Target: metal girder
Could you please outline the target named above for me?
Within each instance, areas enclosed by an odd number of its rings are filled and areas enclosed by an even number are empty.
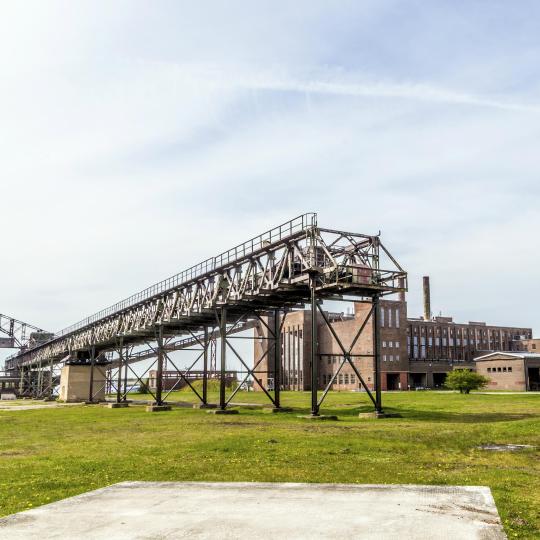
[[[6,362],[7,369],[32,368],[48,362],[61,362],[69,355],[78,353],[114,351],[120,339],[125,347],[141,345],[160,335],[164,337],[192,335],[163,347],[162,353],[166,356],[167,351],[179,350],[197,342],[194,334],[216,326],[216,312],[221,313],[225,310],[228,318],[238,318],[245,314],[246,329],[259,316],[276,310],[290,309],[310,302],[314,288],[318,300],[347,296],[373,298],[406,290],[407,275],[382,244],[379,237],[319,228],[314,214],[304,214],[251,240],[136,294],[60,332],[50,341],[10,357]],[[215,369],[215,340],[221,333],[215,329],[210,336],[209,352]],[[155,350],[137,353],[139,360],[155,356]],[[125,371],[132,360],[127,354],[123,362]]]

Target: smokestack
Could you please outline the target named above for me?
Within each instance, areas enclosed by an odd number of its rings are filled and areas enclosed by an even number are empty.
[[[431,314],[430,291],[430,280],[429,276],[423,276],[423,290],[424,312],[424,320],[431,320]]]

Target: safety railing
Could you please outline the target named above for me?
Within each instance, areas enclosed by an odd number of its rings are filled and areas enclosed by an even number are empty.
[[[317,223],[317,213],[305,213],[274,228],[216,256],[208,259],[182,272],[155,284],[68,327],[58,332],[56,338],[64,336],[96,322],[164,292],[168,291],[204,275],[217,270],[258,251],[272,244],[285,239],[297,233],[316,227]]]

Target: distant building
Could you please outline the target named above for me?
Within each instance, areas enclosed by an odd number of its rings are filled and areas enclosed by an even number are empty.
[[[540,354],[524,352],[517,352],[513,353],[505,352],[496,352],[478,357],[475,359],[477,372],[491,379],[487,388],[498,390],[531,391],[540,391]]]
[[[397,300],[380,300],[381,384],[383,390],[399,390],[441,387],[444,383],[447,373],[456,368],[475,369],[475,358],[496,351],[519,351],[521,347],[540,347],[540,340],[532,340],[532,328],[494,326],[481,322],[457,323],[450,317],[430,317],[429,284],[424,281],[425,312],[424,318],[408,318],[404,294]],[[303,310],[286,314],[281,337],[282,349],[282,388],[286,390],[309,390],[311,382],[310,375],[311,311]],[[354,315],[327,313],[333,329],[346,348],[350,345],[363,322],[368,318],[365,330],[354,346],[352,352],[355,365],[369,388],[374,386],[372,323],[370,316],[371,303],[354,302]],[[343,359],[342,351],[319,313],[317,321],[319,388],[325,388],[329,384]],[[333,390],[349,390],[362,389],[357,375],[349,364],[345,364],[332,384]],[[260,323],[255,330],[256,339],[254,349],[255,361],[262,357],[270,341],[268,329]],[[258,366],[262,384],[273,386],[273,358],[269,353]]]

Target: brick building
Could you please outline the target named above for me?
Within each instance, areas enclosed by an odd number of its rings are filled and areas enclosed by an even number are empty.
[[[540,354],[525,352],[495,352],[480,357],[476,359],[476,366],[477,372],[489,378],[488,388],[499,390],[530,391],[540,391]]]
[[[443,386],[447,372],[455,368],[475,369],[475,358],[496,351],[511,351],[540,349],[540,340],[533,340],[531,328],[491,326],[483,322],[455,323],[451,317],[431,317],[429,303],[429,287],[424,280],[425,303],[425,314],[423,318],[408,318],[407,313],[407,304],[403,294],[398,300],[381,299],[380,303],[381,385],[383,390],[405,390],[409,388],[430,388]],[[282,362],[282,388],[286,390],[308,390],[310,386],[311,311],[304,310],[286,313],[281,336]],[[354,345],[352,352],[354,363],[368,387],[373,388],[374,382],[371,303],[354,302],[354,315],[326,313],[334,330],[346,348],[351,345],[360,326],[365,322],[365,330]],[[326,388],[343,359],[342,351],[319,313],[317,323],[319,371],[319,388]],[[332,385],[333,390],[356,390],[362,387],[351,365],[345,364]],[[267,328],[261,323],[255,329],[255,359],[261,358],[270,342]],[[262,383],[273,387],[273,355],[267,354],[257,369]]]

